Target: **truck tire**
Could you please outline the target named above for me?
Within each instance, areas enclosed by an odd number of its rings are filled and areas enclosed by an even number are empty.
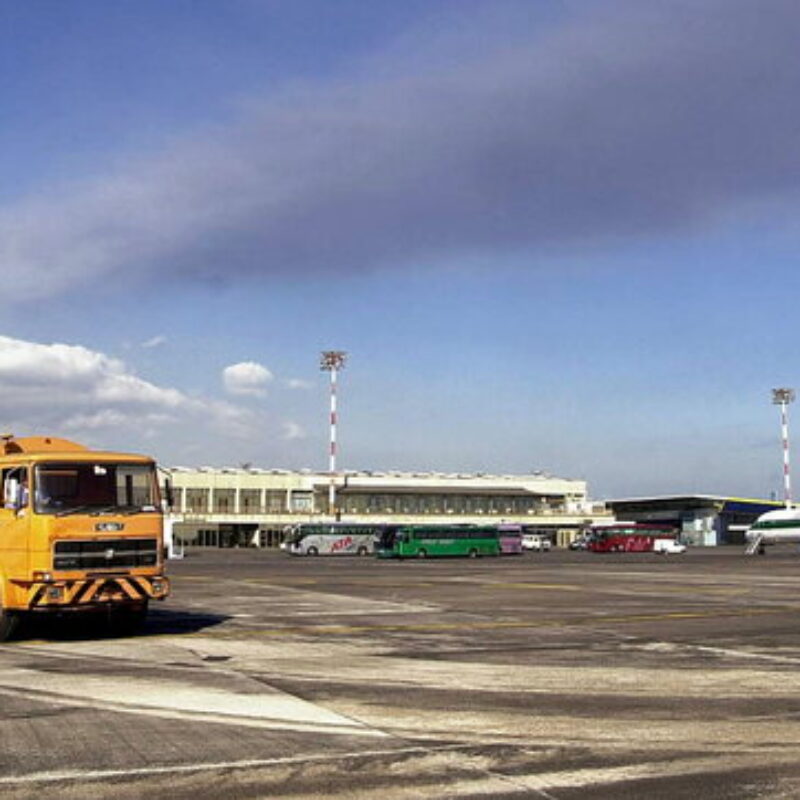
[[[364,546],[362,546],[358,548],[358,550],[357,554],[362,557],[368,555],[368,549]]]
[[[427,551],[424,549],[420,549],[417,554],[418,559],[419,558],[426,558],[427,556]]]
[[[478,553],[477,549],[473,548],[469,550],[468,556],[471,558],[476,558],[478,557]]]
[[[318,554],[318,550],[317,548],[312,546],[308,548],[307,553],[310,556],[317,556]]]
[[[0,607],[0,642],[6,641],[12,638],[18,626],[20,619],[19,614],[15,612],[6,610]]]

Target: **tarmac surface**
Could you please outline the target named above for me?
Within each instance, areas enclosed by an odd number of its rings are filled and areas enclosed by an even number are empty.
[[[169,564],[174,595],[153,609],[142,635],[111,639],[79,622],[34,624],[0,650],[0,797],[233,799],[238,798],[590,798],[800,798],[800,553],[771,547],[767,557],[745,557],[740,549],[692,550],[683,556],[607,555],[562,551],[478,560],[381,561],[358,557],[297,558],[278,551],[222,550],[199,552]]]

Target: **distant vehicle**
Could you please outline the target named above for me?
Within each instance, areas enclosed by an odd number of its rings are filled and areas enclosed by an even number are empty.
[[[525,533],[522,537],[522,547],[526,550],[536,552],[547,552],[551,550],[552,546],[552,542],[548,536],[540,534]]]
[[[499,524],[497,531],[498,539],[500,550],[500,555],[517,555],[523,552],[522,540],[523,536],[521,525],[509,523]]]
[[[746,554],[756,553],[763,555],[765,551],[765,545],[781,543],[800,543],[800,508],[785,508],[767,512],[761,515],[745,533],[747,544]]]
[[[676,539],[655,539],[653,543],[653,552],[661,554],[681,554],[685,553],[687,549],[685,545]]]
[[[670,549],[662,549],[673,545],[659,544],[656,550],[656,544],[662,542],[677,542],[677,533],[674,527],[631,523],[593,526],[589,531],[587,549],[595,553],[620,552],[677,552]]]
[[[568,548],[572,550],[586,550],[588,547],[588,536],[584,535],[580,535],[573,540],[569,543]]]
[[[375,537],[382,531],[383,526],[352,523],[302,523],[291,527],[281,548],[293,555],[315,556],[320,555],[351,555],[365,556],[373,554]]]
[[[496,526],[452,525],[398,525],[385,527],[376,541],[375,550],[377,556],[384,558],[421,558],[445,556],[477,557],[482,556],[496,556],[500,554],[500,544]]]

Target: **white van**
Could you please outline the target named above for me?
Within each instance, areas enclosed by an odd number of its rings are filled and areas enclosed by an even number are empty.
[[[522,536],[522,549],[524,550],[540,552],[546,552],[550,550],[552,545],[550,538],[540,534],[524,533]]]
[[[653,544],[653,552],[661,554],[681,554],[686,552],[686,546],[674,539],[656,539]]]

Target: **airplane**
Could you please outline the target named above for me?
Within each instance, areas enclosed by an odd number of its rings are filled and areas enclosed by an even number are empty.
[[[745,537],[748,544],[745,552],[749,555],[756,553],[763,556],[766,544],[789,543],[800,543],[800,508],[788,507],[767,512],[759,516],[746,532]]]

